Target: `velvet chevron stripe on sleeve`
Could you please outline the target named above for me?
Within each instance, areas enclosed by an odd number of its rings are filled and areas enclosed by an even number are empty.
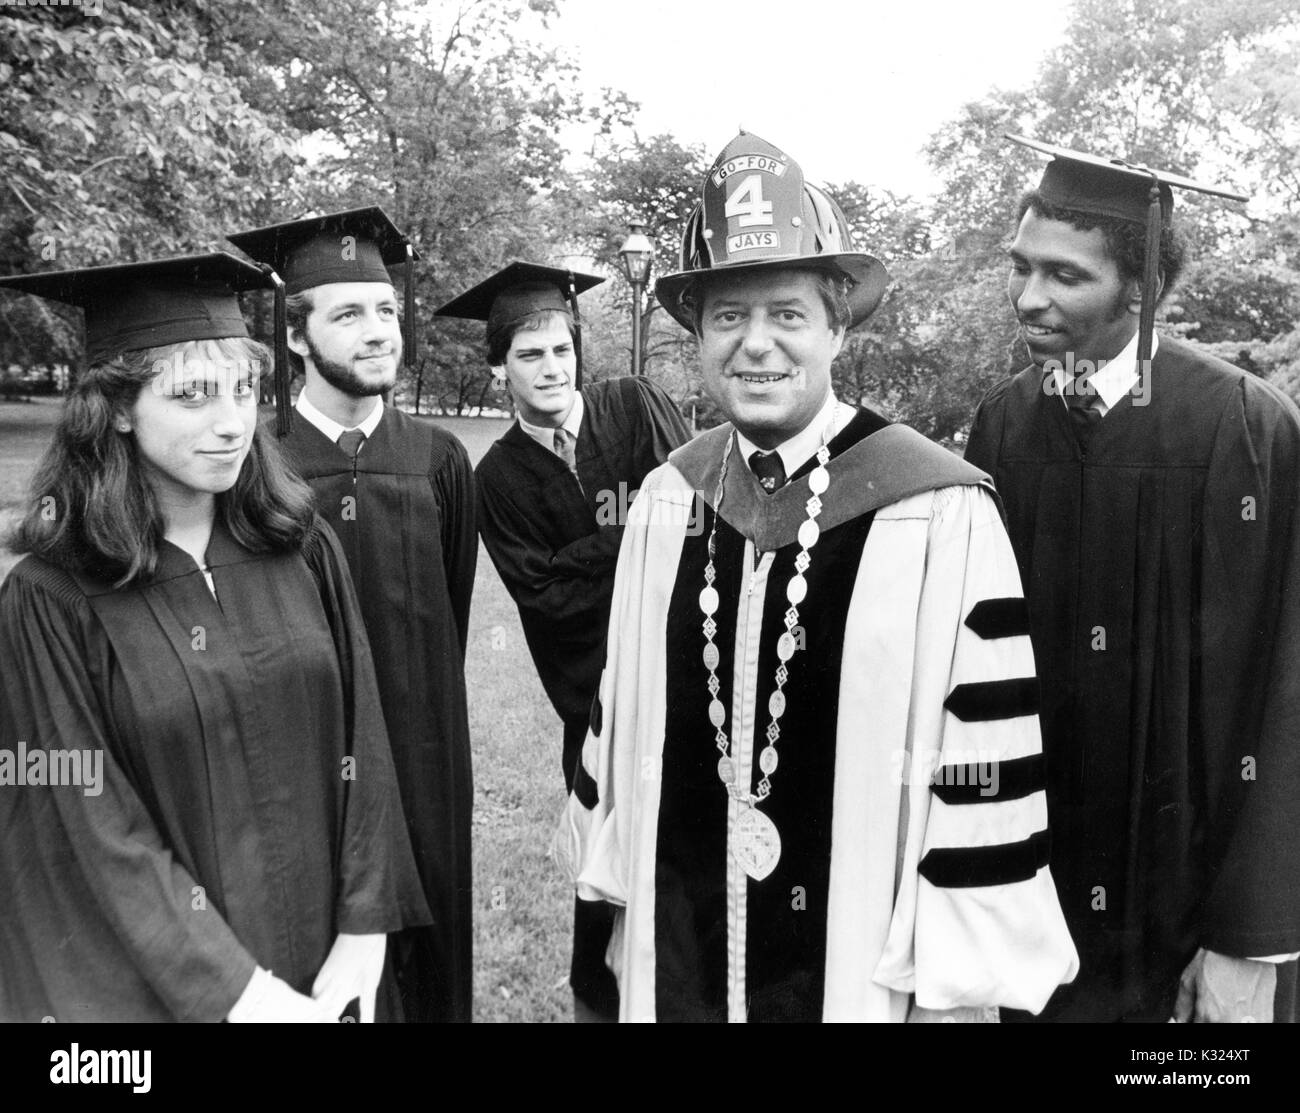
[[[964,722],[985,721],[1014,718],[1038,713],[1039,705],[1038,681],[1034,676],[1007,680],[965,683],[956,686],[944,702],[944,707]]]
[[[1019,842],[977,847],[931,849],[920,862],[919,871],[926,880],[939,888],[970,888],[1009,884],[1030,879],[1050,860],[1050,834],[1044,829]]]
[[[1029,635],[1030,629],[1028,609],[1025,599],[1021,598],[998,598],[982,600],[972,608],[965,621],[965,625],[983,639],[988,640],[1008,637]]]
[[[1043,755],[1039,753],[1013,759],[961,765],[942,765],[935,772],[931,787],[935,795],[947,805],[959,805],[1006,801],[1023,798],[1046,787],[1046,769]]]

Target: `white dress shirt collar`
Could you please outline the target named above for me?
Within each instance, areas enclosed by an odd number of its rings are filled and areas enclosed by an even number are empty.
[[[823,434],[833,419],[833,424],[827,437],[828,441],[840,432],[852,419],[855,412],[852,407],[839,405],[833,391],[828,391],[827,399],[813,419],[799,432],[774,449],[779,453],[787,476],[791,476],[821,447]],[[754,451],[763,451],[737,429],[736,433],[738,446],[747,465]]]
[[[1119,354],[1111,360],[1102,362],[1102,366],[1093,373],[1090,379],[1098,399],[1092,404],[1103,416],[1119,402],[1139,381],[1137,365],[1138,332],[1134,336]],[[1055,381],[1056,391],[1063,403],[1068,406],[1067,393],[1073,392],[1069,384],[1072,377],[1068,376],[1064,367],[1056,366],[1052,371]],[[1151,357],[1158,351],[1158,335],[1153,332]]]
[[[383,402],[377,395],[374,400],[375,404],[368,415],[357,426],[345,427],[327,416],[311,403],[304,388],[299,394],[295,407],[298,414],[319,430],[332,441],[337,442],[339,436],[348,428],[357,428],[369,439],[374,433],[383,415]]]
[[[519,415],[518,420],[521,430],[549,452],[555,453],[555,438],[556,427],[548,427],[533,425]],[[584,399],[580,392],[575,392],[574,404],[561,427],[570,432],[576,443],[585,409]]]

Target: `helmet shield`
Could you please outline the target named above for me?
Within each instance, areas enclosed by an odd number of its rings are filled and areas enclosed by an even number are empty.
[[[754,136],[742,135],[729,144],[710,171],[703,188],[704,237],[709,247],[710,266],[724,266],[784,257],[798,257],[802,246],[801,207],[804,182],[801,170],[774,147]]]

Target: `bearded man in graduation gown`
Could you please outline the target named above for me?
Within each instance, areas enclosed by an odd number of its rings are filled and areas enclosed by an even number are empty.
[[[371,207],[259,229],[228,238],[252,257],[275,268],[286,284],[288,345],[305,369],[305,381],[282,449],[315,492],[318,511],[336,530],[351,569],[369,636],[411,841],[435,924],[391,939],[391,968],[387,982],[387,1018],[414,1021],[470,1021],[472,989],[471,762],[463,665],[477,550],[472,472],[465,449],[453,435],[384,403],[380,395],[392,388],[404,346],[397,301],[387,266],[406,263],[408,354],[415,327],[410,295],[413,248],[380,208]]]
[[[691,436],[674,403],[656,384],[641,376],[583,384],[576,296],[604,280],[597,277],[515,261],[443,307],[434,314],[486,321],[487,361],[497,379],[508,386],[519,419],[487,452],[476,471],[480,531],[489,553],[518,608],[527,643],[545,689],[564,726],[562,762],[566,791],[570,791],[603,661],[615,565],[626,512],[645,477]],[[603,905],[575,901],[574,948],[571,979],[578,1019],[616,1019],[618,990],[604,960],[613,918]]]
[[[1300,414],[1269,384],[1170,336],[1152,335],[1142,318],[1176,282],[1184,257],[1170,225],[1173,185],[1213,192],[1164,173],[1135,169],[1025,140],[1052,157],[1038,189],[1021,200],[1008,291],[1033,363],[986,395],[975,418],[965,458],[996,480],[1026,587],[1043,697],[1042,718],[1053,826],[1052,869],[1081,958],[1080,977],[1056,993],[1042,1019],[1120,1021],[1273,1019],[1275,983],[1279,1019],[1291,1010],[1295,952],[1300,950],[1300,575]]]
[[[975,1020],[1004,1005],[1037,1010],[1078,965],[1047,866],[1048,827],[1035,703],[1036,685],[1018,574],[987,477],[911,430],[835,398],[829,370],[845,334],[874,310],[888,279],[877,259],[853,249],[843,214],[785,152],[743,132],[717,157],[683,238],[683,272],[659,279],[656,294],[675,319],[698,334],[705,387],[730,420],[673,453],[642,485],[621,544],[611,613],[608,659],[556,852],[570,864],[580,897],[617,906],[611,961],[620,981],[621,1020],[918,1020],[941,1010]]]

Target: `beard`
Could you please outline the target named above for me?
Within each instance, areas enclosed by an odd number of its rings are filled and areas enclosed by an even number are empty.
[[[332,361],[321,352],[308,334],[304,339],[315,368],[324,380],[340,392],[355,397],[370,397],[383,394],[395,385],[397,364],[400,360],[400,350],[393,354],[394,369],[392,374],[379,381],[363,379],[353,368],[351,364]]]

